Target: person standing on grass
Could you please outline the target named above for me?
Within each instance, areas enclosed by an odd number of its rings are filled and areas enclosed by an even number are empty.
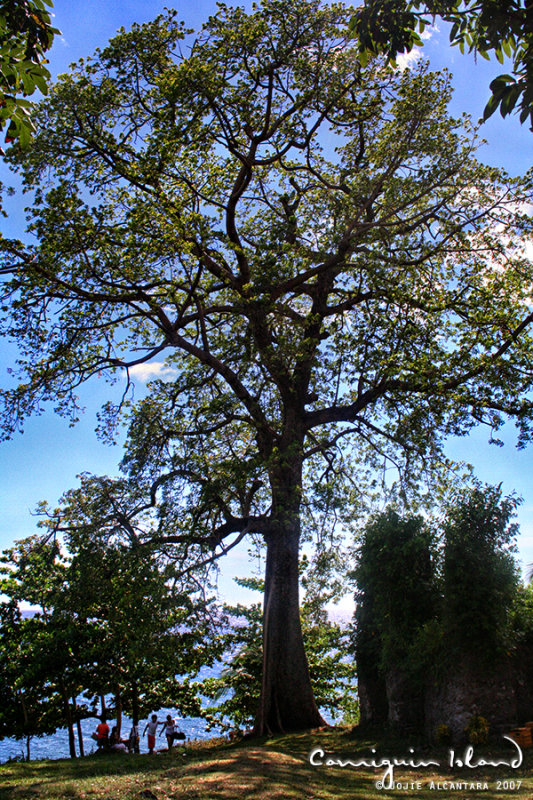
[[[139,728],[137,724],[132,724],[131,730],[129,736],[128,745],[129,751],[135,753],[139,753]]]
[[[96,726],[96,740],[98,749],[104,749],[108,746],[109,728],[107,724],[106,717],[102,715],[100,723]]]
[[[164,731],[166,736],[168,745],[168,750],[171,750],[173,745],[176,728],[176,724],[174,719],[172,718],[170,714],[167,714],[166,720],[162,723],[162,727],[160,737]]]
[[[153,714],[151,717],[151,721],[147,723],[143,732],[143,737],[148,729],[148,738],[147,736],[149,753],[152,754],[155,746],[156,738],[156,734],[158,726],[158,720],[157,715]]]

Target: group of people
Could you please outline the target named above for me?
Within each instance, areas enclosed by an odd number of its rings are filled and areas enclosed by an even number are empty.
[[[96,741],[98,751],[129,752],[138,752],[139,736],[137,725],[133,725],[128,739],[121,739],[118,727],[114,726],[110,729],[105,717],[102,717],[93,737]],[[177,730],[176,722],[169,713],[163,722],[159,722],[157,715],[153,714],[143,730],[143,737],[147,732],[148,753],[153,754],[156,742],[157,730],[161,726],[160,736],[165,733],[169,750],[171,750],[176,739],[185,740],[185,735]]]
[[[148,732],[147,738],[149,753],[153,753],[156,741],[157,730],[160,724],[161,726],[160,736],[165,733],[168,745],[168,749],[171,750],[175,739],[184,740],[186,735],[178,731],[175,720],[168,714],[163,722],[159,723],[159,721],[156,714],[152,714],[150,721],[146,725],[143,732],[143,736]]]
[[[96,731],[93,737],[96,741],[98,751],[130,752],[134,750],[134,741],[131,741],[131,746],[130,748],[131,733],[130,740],[125,740],[121,739],[117,725],[110,730],[105,717],[102,717],[100,723],[96,726]]]

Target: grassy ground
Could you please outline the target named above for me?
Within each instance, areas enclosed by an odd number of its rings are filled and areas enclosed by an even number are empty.
[[[5,800],[120,800],[298,800],[376,800],[380,798],[416,797],[435,800],[444,796],[464,799],[476,797],[507,800],[512,797],[528,800],[533,797],[533,756],[530,751],[524,751],[524,764],[519,768],[486,766],[478,769],[449,769],[449,748],[425,748],[412,743],[414,754],[409,753],[409,743],[395,739],[377,741],[337,729],[236,743],[213,740],[154,755],[93,756],[82,759],[5,764],[0,767],[0,799]],[[419,768],[395,767],[395,789],[379,788],[375,785],[386,771],[359,767],[310,766],[308,755],[313,747],[319,747],[336,758],[345,757],[354,760],[371,756],[371,749],[376,748],[375,758],[412,758],[439,761],[440,767]],[[499,748],[476,747],[475,758],[510,760],[515,754],[511,747]],[[464,749],[458,747],[456,756],[461,757]]]

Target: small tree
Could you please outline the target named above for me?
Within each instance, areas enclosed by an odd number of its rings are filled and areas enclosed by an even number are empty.
[[[216,639],[211,642],[214,631],[207,612],[208,603],[193,600],[186,591],[175,586],[172,567],[163,564],[148,551],[137,552],[99,540],[88,541],[78,530],[68,541],[71,558],[67,602],[70,610],[83,624],[94,628],[95,634],[84,656],[89,666],[85,674],[84,692],[95,702],[101,697],[110,694],[114,703],[106,708],[107,714],[116,716],[119,730],[123,711],[129,713],[136,725],[142,715],[155,708],[172,705],[177,707],[186,715],[197,715],[200,711],[199,701],[186,676],[194,676],[202,666],[214,662],[219,650]]]
[[[200,714],[200,704],[194,689],[185,675],[194,675],[204,663],[213,663],[220,650],[203,603],[194,604],[187,594],[174,588],[172,571],[161,567],[149,552],[132,553],[123,548],[88,540],[82,530],[72,531],[62,550],[48,535],[22,541],[4,556],[4,577],[0,584],[0,591],[9,598],[4,614],[23,600],[37,608],[32,618],[4,626],[3,633],[8,646],[3,654],[6,666],[16,678],[13,684],[20,692],[19,712],[26,694],[43,707],[40,711],[22,717],[25,731],[30,735],[40,734],[45,720],[49,733],[52,718],[55,728],[64,726],[68,729],[70,754],[76,756],[74,726],[83,718],[105,713],[116,716],[119,729],[123,711],[130,712],[136,725],[141,714],[162,706],[175,705],[186,714]],[[101,698],[110,694],[114,700],[105,708],[97,709]],[[83,753],[81,730],[78,724],[79,749]],[[79,703],[79,695],[84,695],[86,702]]]
[[[0,603],[0,739],[12,737],[25,742],[25,759],[30,761],[32,737],[53,734],[64,722],[60,700],[49,683],[41,667],[41,660],[44,654],[42,644],[42,625],[22,616],[15,601],[4,602]]]
[[[35,695],[36,686],[42,700],[42,711],[28,719],[32,735],[39,734],[41,714],[47,719],[48,726],[53,725],[53,729],[64,726],[68,732],[70,756],[76,757],[74,726],[75,721],[73,701],[84,687],[80,681],[81,665],[87,641],[87,630],[82,631],[70,616],[65,614],[60,601],[67,576],[67,566],[56,543],[42,542],[34,536],[20,542],[2,555],[0,590],[8,599],[8,605],[26,602],[35,608],[32,618],[21,619],[18,628],[7,628],[7,634],[16,632],[22,639],[13,663],[20,671],[16,684],[20,689],[22,698],[26,692]],[[49,713],[53,708],[55,715]]]

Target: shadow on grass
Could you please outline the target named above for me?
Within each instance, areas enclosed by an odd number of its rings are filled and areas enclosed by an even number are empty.
[[[0,799],[5,800],[20,800],[30,798],[100,798],[108,800],[124,800],[141,797],[148,788],[158,798],[171,798],[235,800],[239,798],[279,800],[302,798],[349,800],[347,798],[368,797],[365,783],[344,772],[314,769],[308,762],[307,753],[318,737],[306,734],[281,737],[271,740],[259,740],[187,750],[184,757],[179,751],[152,756],[103,756],[74,760],[7,765],[0,768]],[[334,747],[333,741],[328,741],[328,748]]]
[[[221,759],[207,765],[199,763],[190,766],[181,779],[184,788],[188,785],[199,790],[198,797],[215,797],[219,800],[234,800],[239,797],[254,798],[254,800],[283,800],[290,798],[338,798],[342,800],[358,797],[368,797],[368,780],[361,780],[362,776],[334,770],[319,770],[312,768],[308,761],[285,753],[257,748],[253,748],[241,753],[238,758]]]
[[[55,785],[78,783],[111,776],[114,778],[127,777],[131,778],[148,776],[160,773],[166,763],[175,763],[177,755],[165,753],[152,756],[148,755],[100,755],[74,759],[62,759],[54,761],[39,761],[1,765],[0,770],[0,800],[15,798],[35,797],[44,798],[53,797],[52,789]]]
[[[5,800],[85,800],[140,800],[148,790],[159,800],[326,800],[374,800],[398,797],[398,792],[377,789],[376,782],[383,776],[383,769],[325,767],[314,767],[309,763],[308,754],[313,747],[319,746],[328,754],[355,759],[371,757],[373,747],[377,750],[376,757],[409,757],[409,746],[415,748],[415,758],[434,757],[443,767],[415,770],[399,767],[395,771],[399,781],[423,783],[423,791],[401,792],[405,796],[423,798],[436,797],[428,788],[430,780],[489,781],[494,785],[497,778],[512,777],[491,769],[449,771],[446,748],[431,749],[394,737],[377,739],[361,737],[338,729],[251,740],[237,743],[201,744],[185,749],[157,755],[88,757],[84,759],[4,765],[0,769],[0,799]],[[532,757],[528,752],[521,770],[506,770],[517,778],[531,775]],[[483,752],[488,757],[509,757],[509,748],[495,746]],[[503,800],[505,793],[483,792],[484,800],[497,796]],[[522,790],[532,790],[530,777]],[[465,791],[461,796],[475,797],[477,793]]]

